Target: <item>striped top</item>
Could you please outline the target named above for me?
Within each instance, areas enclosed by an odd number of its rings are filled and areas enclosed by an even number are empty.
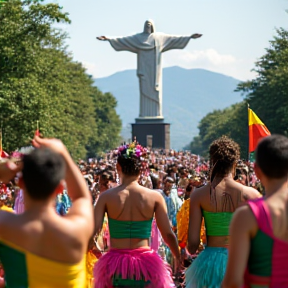
[[[86,261],[85,256],[80,263],[72,265],[70,264],[65,264],[43,258],[29,252],[10,242],[0,239],[0,257],[5,273],[5,277],[6,287],[13,288],[54,288],[58,287],[65,288],[86,288]]]

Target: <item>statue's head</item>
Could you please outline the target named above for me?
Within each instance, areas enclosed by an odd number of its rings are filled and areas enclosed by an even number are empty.
[[[155,32],[155,25],[153,21],[154,20],[148,19],[150,20],[145,21],[144,28],[144,33],[150,34]]]

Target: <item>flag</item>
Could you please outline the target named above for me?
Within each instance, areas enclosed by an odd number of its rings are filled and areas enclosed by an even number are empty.
[[[38,128],[35,132],[34,136],[38,136],[39,138],[40,134],[39,130]]]
[[[265,125],[253,111],[249,108],[248,109],[249,131],[249,148],[250,160],[254,161],[254,152],[260,139],[261,139],[272,134],[270,132]]]

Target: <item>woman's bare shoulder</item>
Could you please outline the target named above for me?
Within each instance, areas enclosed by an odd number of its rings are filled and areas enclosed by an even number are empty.
[[[259,193],[260,192],[252,187],[243,186],[243,196],[245,199],[246,200],[250,200],[260,198],[263,196]]]
[[[156,190],[147,188],[145,187],[141,187],[142,194],[143,192],[144,194],[149,196],[150,197],[157,197],[161,196],[162,198],[161,194],[161,190],[159,189]]]
[[[254,232],[255,232],[255,229],[257,229],[257,222],[255,217],[253,213],[248,204],[246,204],[236,209],[233,216],[233,222],[240,223],[242,224]],[[239,224],[233,224],[237,226]],[[253,233],[254,235],[256,234],[254,233]]]
[[[191,197],[194,198],[204,197],[204,194],[206,197],[206,194],[210,192],[210,184],[207,184],[199,188],[197,188],[191,193]]]

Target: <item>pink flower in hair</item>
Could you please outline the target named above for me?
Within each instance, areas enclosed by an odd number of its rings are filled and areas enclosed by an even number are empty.
[[[140,158],[138,157],[140,157],[142,153],[141,150],[136,148],[136,152],[135,153],[136,157]]]

